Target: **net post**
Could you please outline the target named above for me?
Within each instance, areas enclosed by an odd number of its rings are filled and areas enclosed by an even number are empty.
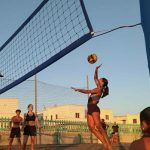
[[[85,5],[83,1],[84,0],[80,0],[81,7],[83,11],[87,25],[91,33],[93,33],[93,28],[89,19],[89,17],[86,10]]]

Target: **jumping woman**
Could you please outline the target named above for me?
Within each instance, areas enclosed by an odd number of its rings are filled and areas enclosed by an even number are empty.
[[[39,128],[43,128],[42,127],[39,122],[38,119],[37,115],[33,112],[33,106],[34,105],[30,104],[28,106],[28,112],[25,114],[24,119],[24,125],[25,123],[24,132],[23,146],[23,150],[26,150],[26,147],[29,135],[31,138],[31,150],[34,150],[34,145],[36,134],[36,126],[37,124]]]
[[[100,110],[98,106],[97,105],[99,102],[100,98],[102,98],[108,95],[109,93],[108,83],[107,79],[103,78],[98,79],[98,69],[102,66],[100,65],[96,67],[94,76],[94,80],[96,84],[96,88],[92,89],[93,90],[89,90],[73,88],[72,89],[78,92],[80,92],[86,94],[90,94],[88,101],[87,108],[88,108],[87,115],[87,121],[89,128],[94,135],[102,142],[105,149],[106,150],[112,150],[112,148],[108,137],[101,124],[100,115]]]

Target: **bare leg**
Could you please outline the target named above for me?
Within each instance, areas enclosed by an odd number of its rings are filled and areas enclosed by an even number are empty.
[[[23,150],[26,150],[26,147],[28,139],[28,135],[24,135],[23,144]]]
[[[13,142],[13,138],[10,138],[8,146],[8,150],[11,150],[11,147]]]
[[[34,149],[35,137],[36,136],[31,136],[31,150],[35,150]]]
[[[102,142],[105,149],[106,150],[108,150],[107,145],[107,144],[101,133],[96,130],[95,127],[94,121],[92,116],[88,114],[87,115],[87,121],[89,128],[94,135]]]
[[[22,139],[18,138],[18,150],[21,150],[21,140]]]
[[[100,117],[100,113],[98,112],[93,112],[92,114],[92,118],[93,118],[96,129],[99,133],[101,133],[107,144],[107,146],[108,150],[112,150],[112,147],[109,139],[106,133],[102,127],[101,124]]]

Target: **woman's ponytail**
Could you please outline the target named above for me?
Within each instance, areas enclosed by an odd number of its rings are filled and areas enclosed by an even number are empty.
[[[108,86],[104,86],[106,87],[103,87],[101,99],[102,98],[106,96],[109,95],[109,90]]]
[[[105,97],[105,96],[109,95],[109,93],[108,80],[104,78],[103,77],[104,86],[102,91],[102,95],[101,98]]]

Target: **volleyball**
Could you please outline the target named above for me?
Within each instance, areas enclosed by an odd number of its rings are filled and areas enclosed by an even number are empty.
[[[97,56],[94,52],[93,54],[90,54],[87,59],[90,64],[94,64],[97,60]]]

